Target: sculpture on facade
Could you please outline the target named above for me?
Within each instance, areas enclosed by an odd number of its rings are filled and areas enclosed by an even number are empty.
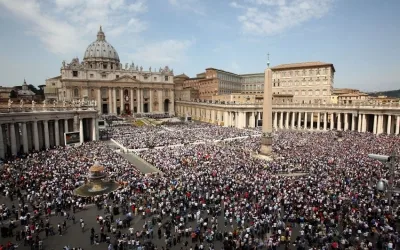
[[[32,101],[32,111],[35,107],[36,102],[33,100]]]
[[[10,99],[8,101],[8,108],[11,108],[12,106],[13,101]]]
[[[55,108],[58,102],[59,101],[55,100],[53,102],[53,107]]]
[[[66,100],[64,98],[63,102],[63,106],[65,109],[66,105]]]
[[[125,66],[125,70],[129,69],[128,68],[128,63],[126,63]]]
[[[22,98],[20,101],[20,108],[23,108],[24,104],[24,102]]]
[[[144,70],[143,69],[142,65],[141,67],[140,65],[140,71]]]
[[[149,70],[149,72],[151,72],[151,68],[152,69],[150,65]]]
[[[96,107],[97,105],[97,101],[95,100],[93,100],[93,106]]]
[[[63,68],[65,68],[66,64],[65,59],[62,63]]]
[[[162,72],[162,68],[160,66],[159,71],[160,74]]]
[[[136,71],[140,70],[139,69],[137,65],[136,67]]]
[[[42,103],[43,104],[42,107],[45,108],[46,108],[47,102],[46,98]]]

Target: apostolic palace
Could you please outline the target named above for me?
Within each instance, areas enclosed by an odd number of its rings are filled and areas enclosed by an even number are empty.
[[[8,106],[0,108],[0,159],[5,157],[7,148],[11,148],[11,154],[15,155],[20,149],[24,152],[65,144],[65,132],[79,132],[78,142],[98,139],[98,121],[101,115],[129,115],[166,114],[173,116],[190,117],[194,120],[212,123],[222,126],[232,126],[240,128],[261,126],[263,118],[264,86],[270,84],[272,88],[272,122],[274,129],[341,130],[350,130],[376,133],[399,134],[400,124],[400,105],[398,99],[385,97],[374,97],[354,89],[340,89],[334,88],[335,69],[333,63],[315,62],[295,63],[279,65],[269,68],[272,70],[271,79],[267,78],[265,72],[242,75],[214,68],[209,68],[191,78],[184,74],[174,76],[174,71],[167,66],[158,69],[131,63],[122,64],[117,51],[106,39],[106,35],[100,26],[96,40],[89,45],[83,53],[83,59],[73,58],[69,63],[63,62],[58,76],[45,80],[45,101],[41,103],[21,98],[16,101],[9,100]]]

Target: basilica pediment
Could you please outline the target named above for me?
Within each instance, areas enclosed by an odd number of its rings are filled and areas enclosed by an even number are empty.
[[[113,80],[112,82],[128,83],[141,83],[140,81],[136,79],[132,76],[125,75],[123,76],[122,76]]]

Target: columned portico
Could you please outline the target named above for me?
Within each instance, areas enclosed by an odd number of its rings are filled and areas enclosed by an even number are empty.
[[[322,130],[347,130],[365,132],[384,133],[396,134],[399,127],[400,105],[395,107],[387,106],[351,106],[325,105],[289,104],[283,105],[273,104],[272,122],[272,126],[277,129],[292,128],[290,129],[302,128]],[[176,110],[180,112],[185,112],[185,110],[190,110],[194,120],[199,119],[208,122],[212,121],[215,122],[215,118],[211,119],[217,111],[224,115],[221,120],[225,126],[251,127],[253,123],[252,116],[259,117],[254,114],[261,114],[261,110],[262,104],[224,104],[200,102],[176,101]],[[207,110],[207,115],[204,111]]]

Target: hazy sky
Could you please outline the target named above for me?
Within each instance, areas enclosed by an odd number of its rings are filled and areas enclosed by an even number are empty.
[[[44,83],[45,79],[58,75],[63,60],[70,62],[73,57],[81,59],[87,46],[95,40],[98,29],[102,24],[108,42],[116,48],[123,64],[133,62],[144,67],[158,68],[167,65],[177,74],[184,73],[192,77],[210,67],[218,68],[236,73],[248,73],[261,72],[265,69],[268,51],[272,67],[277,64],[311,61],[320,61],[333,63],[336,70],[335,87],[350,87],[368,91],[396,89],[400,88],[399,74],[400,64],[399,0],[238,0],[234,1],[226,0],[0,0],[0,72],[1,78],[0,85],[5,86],[21,85],[25,77],[29,84],[39,85]]]

